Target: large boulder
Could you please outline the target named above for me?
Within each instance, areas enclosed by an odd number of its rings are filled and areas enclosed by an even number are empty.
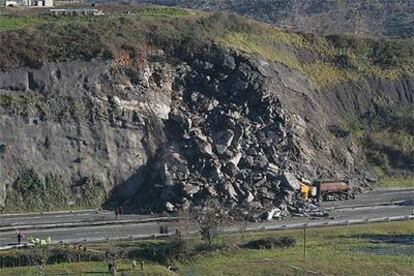
[[[286,189],[288,190],[295,191],[300,189],[300,183],[298,179],[291,173],[286,173],[282,175],[282,178],[281,187]]]
[[[234,133],[231,129],[227,129],[227,130],[222,131],[215,134],[214,139],[216,150],[218,153],[219,154],[224,154],[228,148],[232,143],[234,137]]]

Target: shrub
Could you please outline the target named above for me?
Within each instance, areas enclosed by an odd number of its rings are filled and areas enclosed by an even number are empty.
[[[96,207],[101,205],[105,200],[106,194],[102,183],[96,177],[92,176],[93,177],[84,177],[78,184],[79,191],[77,205],[85,207]]]
[[[192,255],[193,251],[193,247],[190,240],[186,239],[182,236],[180,232],[176,232],[176,234],[172,236],[170,243],[167,250],[168,254],[167,258],[171,260],[176,260],[181,261],[186,260]]]
[[[288,237],[275,238],[273,237],[269,237],[267,238],[250,241],[244,245],[245,248],[254,249],[263,249],[282,248],[286,248],[293,247],[296,245],[296,241],[294,238]]]
[[[19,174],[15,182],[15,189],[24,197],[22,198],[27,198],[37,194],[42,191],[45,190],[45,185],[43,181],[42,181],[37,173],[33,168],[28,168],[30,169],[22,169]]]
[[[19,174],[14,184],[15,191],[8,196],[9,203],[13,206],[27,210],[36,210],[47,211],[53,209],[65,207],[70,198],[70,195],[65,187],[63,178],[60,176],[51,174],[47,174],[43,179],[32,167],[27,169],[22,169]]]

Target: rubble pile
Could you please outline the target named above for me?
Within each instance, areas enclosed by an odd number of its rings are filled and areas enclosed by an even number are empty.
[[[289,157],[294,151],[294,143],[284,111],[280,106],[277,97],[273,97],[268,90],[262,89],[263,77],[247,59],[236,60],[233,56],[225,55],[217,63],[211,63],[197,59],[192,63],[180,68],[174,90],[172,107],[166,127],[168,144],[158,154],[152,168],[152,176],[147,182],[148,189],[139,192],[142,198],[146,198],[147,203],[161,202],[163,204],[153,207],[171,211],[188,208],[191,203],[197,204],[210,197],[216,197],[229,209],[242,206],[246,209],[269,210],[277,206],[284,211],[293,201],[295,192],[299,186],[299,182],[291,173],[283,173],[289,169]],[[143,206],[146,210],[150,206]]]

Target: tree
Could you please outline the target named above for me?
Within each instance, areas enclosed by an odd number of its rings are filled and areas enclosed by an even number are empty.
[[[30,260],[30,262],[36,266],[37,271],[38,275],[44,275],[44,274],[50,254],[49,250],[47,246],[41,245],[43,246],[36,246],[30,249],[29,252],[28,256]]]
[[[190,240],[183,236],[182,232],[181,231],[177,229],[175,233],[175,234],[170,237],[170,241],[169,252],[168,257],[169,261],[176,260],[186,260],[189,258],[193,251],[193,247]]]
[[[238,227],[239,225],[239,230],[241,241],[241,243],[244,243],[245,237],[247,230],[248,222],[247,218],[245,219],[244,219],[240,221]]]
[[[116,275],[118,267],[118,260],[121,259],[125,259],[127,255],[127,251],[123,248],[117,246],[117,245],[114,241],[109,244],[110,246],[106,251],[104,257],[108,267],[108,272],[113,275]]]
[[[217,202],[212,200],[208,200],[205,207],[200,211],[196,213],[196,217],[197,223],[199,227],[202,240],[210,247],[212,246],[214,239],[218,236],[219,232],[219,227],[221,222],[220,219],[220,211],[219,206]]]

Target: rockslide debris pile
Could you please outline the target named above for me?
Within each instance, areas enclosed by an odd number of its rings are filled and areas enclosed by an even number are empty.
[[[241,210],[272,210],[275,206],[284,211],[295,202],[295,194],[301,184],[292,172],[296,172],[295,163],[300,162],[301,158],[286,112],[272,90],[266,86],[264,73],[259,70],[264,65],[252,59],[227,53],[211,61],[196,59],[190,63],[179,67],[172,97],[172,107],[164,127],[165,139],[163,146],[159,148],[152,162],[143,187],[138,190],[138,202],[141,208],[174,211],[187,208],[192,204],[199,204],[211,197],[217,198],[226,206],[226,210],[236,209]]]

